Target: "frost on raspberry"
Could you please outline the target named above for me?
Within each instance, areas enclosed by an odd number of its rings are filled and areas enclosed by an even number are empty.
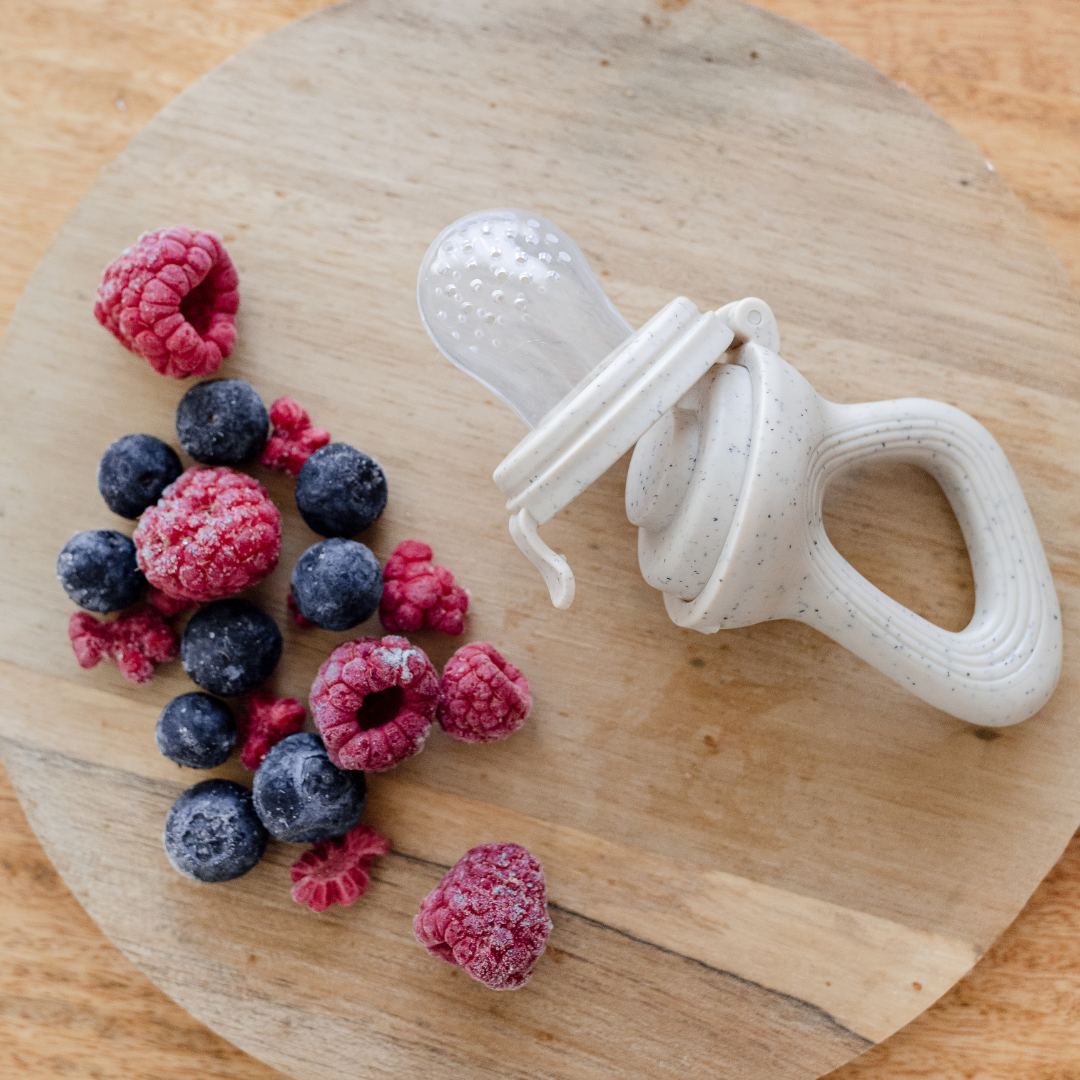
[[[192,467],[164,491],[156,506],[145,510],[133,535],[139,566],[153,587],[175,599],[202,602],[229,597],[267,577],[277,565],[281,540],[281,516],[261,484],[252,478],[223,466],[215,468]]]
[[[536,960],[543,954],[552,925],[547,913],[545,880],[541,864],[523,847],[515,843],[487,843],[468,851],[424,900],[414,921],[415,938],[433,955],[465,969],[474,978],[495,991],[521,988],[529,979]]]
[[[330,759],[338,768],[382,772],[421,751],[438,705],[439,681],[436,671],[424,652],[402,637],[388,636],[381,638],[363,638],[348,642],[335,649],[320,669],[312,687],[310,703],[315,723],[323,738]]]
[[[290,872],[293,883],[291,897],[295,902],[308,905],[311,910],[321,913],[334,904],[345,906],[351,905],[366,892],[369,882],[369,869],[375,858],[387,855],[391,849],[387,840],[368,825],[361,823],[343,835],[319,842],[291,866]]]
[[[528,679],[489,643],[476,642],[465,645],[455,652],[445,667],[441,683],[438,719],[444,730],[454,738],[471,743],[484,743],[504,739],[521,727],[531,708],[532,700]]]
[[[270,417],[273,428],[272,433],[260,458],[260,463],[267,467],[287,473],[295,479],[310,455],[330,443],[330,433],[325,429],[312,426],[308,413],[297,402],[287,396],[274,401],[270,409]]]
[[[235,315],[239,307],[238,274],[221,240],[213,234],[179,225],[145,234],[105,269],[95,297],[94,316],[127,348],[147,360],[156,371],[177,378],[209,374],[217,370],[223,357],[230,355],[236,338]]]
[[[387,562],[383,574],[384,588],[378,614],[384,627],[392,632],[410,632],[422,628],[430,628],[454,635],[462,634],[469,600],[466,590],[455,583],[453,575],[447,568],[432,563],[433,551],[429,545],[415,540],[406,540],[397,545]]]
[[[253,691],[246,696],[244,711],[237,724],[237,730],[241,765],[252,771],[256,771],[271,748],[283,739],[301,730],[306,714],[304,706],[294,698],[278,698],[272,693],[265,691]]]
[[[149,682],[154,675],[154,665],[175,659],[179,652],[179,638],[157,610],[147,607],[122,614],[114,621],[102,622],[85,612],[74,612],[69,621],[68,632],[77,661],[82,668],[92,668],[104,657],[110,657],[126,679],[138,686]]]

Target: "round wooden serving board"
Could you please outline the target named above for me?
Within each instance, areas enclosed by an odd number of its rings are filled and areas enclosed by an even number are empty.
[[[1078,687],[1080,306],[1033,223],[978,154],[919,101],[843,50],[805,30],[734,0],[357,0],[286,28],[224,65],[171,104],[103,175],[69,220],[28,288],[4,344],[0,746],[29,818],[68,884],[112,939],[180,1003],[247,1051],[303,1080],[365,1077],[809,1080],[903,1026],[960,977],[1013,918],[1080,822]],[[985,732],[932,710],[810,628],[782,622],[707,637],[675,628],[636,569],[636,537],[622,510],[623,462],[544,529],[579,575],[575,607],[555,612],[538,575],[513,546],[491,471],[524,432],[513,414],[440,357],[421,329],[413,291],[418,264],[432,236],[463,213],[495,204],[537,209],[577,239],[615,302],[636,325],[680,293],[707,307],[756,293],[776,309],[788,358],[826,395],[843,402],[916,395],[944,398],[977,416],[1002,442],[1025,488],[1057,580],[1068,638],[1064,679],[1050,706],[1019,728]],[[242,275],[238,347],[220,373],[250,379],[266,401],[294,394],[321,424],[384,463],[392,492],[387,514],[364,538],[383,560],[401,538],[424,537],[473,593],[466,639],[492,641],[530,675],[537,705],[526,727],[505,743],[473,748],[434,733],[424,753],[371,782],[369,820],[393,842],[360,903],[317,916],[289,901],[288,867],[302,849],[276,842],[254,872],[228,885],[198,886],[170,870],[159,843],[163,819],[176,794],[199,778],[158,755],[151,732],[162,705],[191,686],[177,662],[140,690],[107,665],[81,672],[65,637],[71,606],[53,577],[56,552],[77,529],[132,526],[109,515],[95,488],[96,459],[112,439],[139,430],[173,440],[172,415],[184,385],[159,377],[94,324],[90,305],[101,268],[143,231],[180,221],[222,233]],[[410,923],[421,899],[467,847],[496,838],[524,842],[546,865],[554,933],[529,987],[495,995],[414,943]],[[921,472],[896,469],[857,473],[836,483],[829,506],[830,535],[857,567],[906,604],[957,629],[974,601],[962,539],[940,491]],[[285,541],[279,570],[251,594],[278,618],[287,646],[272,689],[304,699],[319,663],[345,635],[297,629],[284,615],[288,573],[315,536],[298,520],[288,479],[255,469],[285,511]],[[440,666],[460,641],[416,634]]]

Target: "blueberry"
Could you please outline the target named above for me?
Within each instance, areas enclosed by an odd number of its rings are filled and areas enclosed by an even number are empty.
[[[67,594],[75,603],[87,610],[104,613],[126,608],[137,601],[146,585],[145,579],[138,569],[135,546],[131,539],[114,530],[100,529],[77,533],[62,549],[56,564],[57,575]]]
[[[238,599],[224,599],[205,605],[188,622],[181,639],[181,655],[183,668],[198,686],[215,694],[226,696],[243,694],[255,688],[269,677],[280,659],[283,644],[281,634],[273,619],[250,602]]]
[[[344,443],[332,443],[312,453],[304,464],[297,479],[295,491],[296,504],[302,517],[313,531],[327,537],[349,537],[372,525],[383,512],[387,501],[387,482],[382,468],[377,461]]]
[[[225,703],[205,693],[191,692],[176,697],[162,711],[155,729],[155,740],[161,753],[178,765],[199,769],[208,769],[223,764],[228,758],[236,742],[237,732],[233,717]]]
[[[108,447],[98,464],[97,483],[100,493],[111,511],[123,517],[136,520],[143,511],[157,502],[165,488],[179,477],[183,470],[181,462],[174,450],[161,440],[147,434],[131,434],[118,439]]]
[[[316,626],[333,631],[346,630],[367,620],[377,608],[383,592],[382,571],[379,562],[367,546],[355,541],[331,537],[308,548],[300,557],[291,575],[291,594],[300,613]]]
[[[182,448],[197,462],[210,465],[235,465],[252,460],[261,452],[267,440],[269,416],[262,400],[249,383],[236,379],[217,379],[197,384],[189,389],[181,399],[176,411],[176,430]]]
[[[204,882],[223,882],[242,876],[259,862],[268,844],[268,834],[255,811],[251,793],[239,783],[223,779],[210,779],[198,783],[185,791],[176,799],[167,816],[163,836],[165,852],[172,866],[183,875]]]
[[[338,769],[330,760],[319,736],[308,732],[289,736],[272,747],[255,774],[253,789],[254,806],[259,818],[274,837],[288,842],[299,843],[314,842],[343,834],[359,823],[363,814],[366,792],[364,773]]]

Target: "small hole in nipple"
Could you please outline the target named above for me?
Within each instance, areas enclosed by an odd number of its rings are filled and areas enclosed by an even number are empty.
[[[747,317],[748,322],[755,326],[760,325],[762,321],[762,313],[755,309],[748,312]]]

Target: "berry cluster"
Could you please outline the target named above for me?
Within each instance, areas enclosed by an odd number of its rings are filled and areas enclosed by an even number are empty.
[[[132,537],[108,528],[76,534],[59,555],[57,573],[69,597],[85,610],[71,615],[69,634],[79,664],[90,668],[106,655],[135,684],[149,681],[156,665],[180,656],[184,670],[201,690],[180,694],[162,710],[154,734],[160,752],[181,767],[213,770],[238,750],[241,764],[254,773],[252,790],[225,778],[204,780],[181,793],[167,816],[163,838],[166,856],[177,871],[199,882],[223,882],[244,875],[260,861],[270,839],[315,845],[292,865],[292,898],[317,912],[356,901],[368,887],[371,863],[390,851],[388,842],[363,821],[367,773],[388,770],[422,750],[434,722],[461,742],[480,743],[506,738],[522,725],[532,704],[528,680],[489,643],[471,643],[457,650],[440,677],[423,650],[399,635],[422,629],[462,634],[469,596],[420,540],[399,542],[383,568],[368,546],[352,538],[378,520],[388,502],[387,478],[378,462],[312,424],[307,412],[292,398],[278,398],[269,409],[245,380],[218,378],[196,384],[183,395],[175,412],[178,445],[196,464],[185,471],[177,452],[151,434],[126,435],[109,446],[98,465],[98,487],[110,511],[138,522]],[[219,238],[180,226],[145,235],[106,270],[97,297],[95,316],[125,345],[161,372],[178,378],[212,373],[233,348],[238,297],[236,272]],[[527,980],[550,929],[540,864],[516,844],[486,845],[469,852],[425,901],[414,925],[420,943],[494,989],[515,989]],[[269,576],[281,551],[281,514],[262,484],[236,467],[256,462],[294,477],[296,509],[311,529],[325,537],[302,553],[291,574],[289,612],[302,627],[346,631],[378,614],[388,637],[362,637],[337,646],[317,673],[309,698],[317,733],[304,732],[305,707],[264,688],[282,654],[284,640],[273,618],[237,594]],[[168,624],[196,607],[180,635]],[[236,718],[225,698],[244,701]],[[118,616],[100,622],[88,611]]]

